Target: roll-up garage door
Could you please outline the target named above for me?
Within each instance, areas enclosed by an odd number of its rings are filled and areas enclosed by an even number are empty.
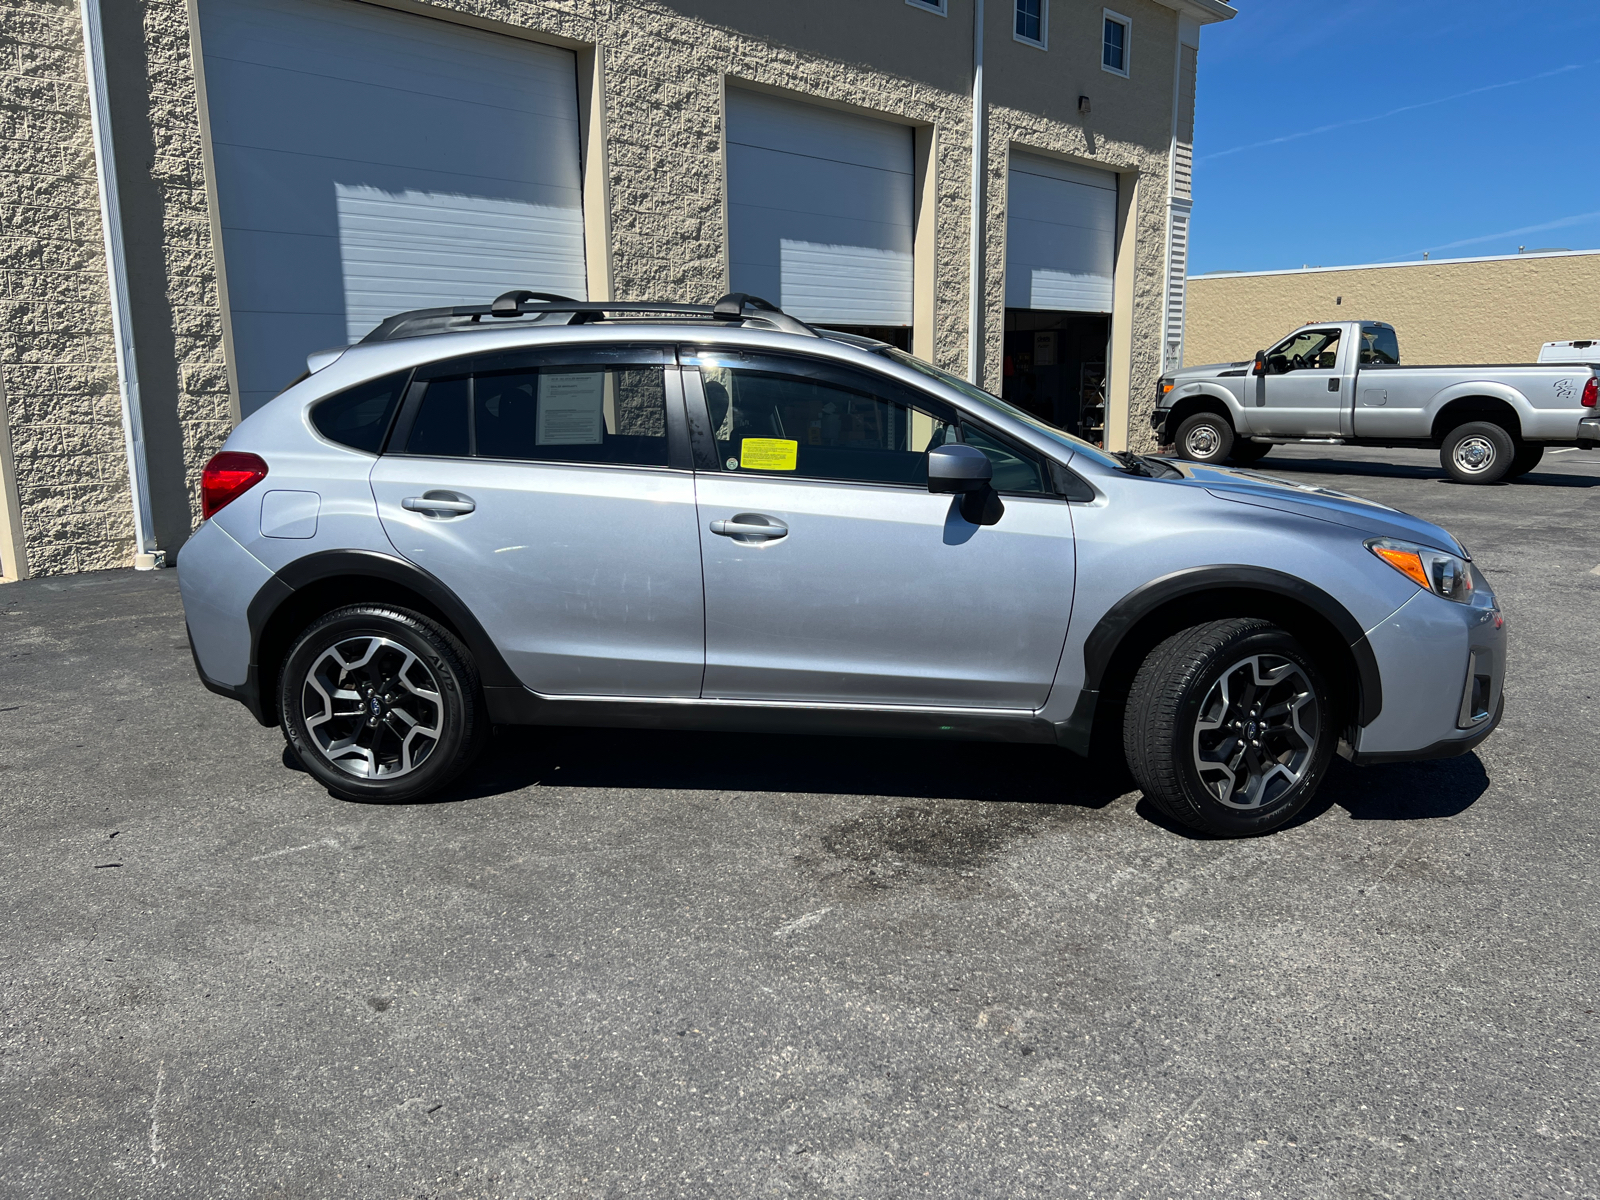
[[[1113,268],[1117,210],[1117,175],[1024,153],[1012,153],[1010,165],[1006,252],[1006,304],[1008,308],[1112,313],[1113,307]]]
[[[244,413],[252,412],[303,370],[307,352],[357,340],[389,314],[414,308],[484,301],[513,286],[586,297],[575,60],[572,52],[344,0],[200,0],[201,35],[234,347]]]
[[[726,126],[731,280],[733,290],[761,296],[802,319],[836,325],[908,326],[912,323],[913,135],[909,127],[752,92],[729,89]]]

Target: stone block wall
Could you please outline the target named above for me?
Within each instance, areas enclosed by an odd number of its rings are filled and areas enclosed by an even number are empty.
[[[934,127],[934,361],[958,374],[966,372],[969,280],[970,98],[966,92],[868,66],[871,50],[839,39],[837,52],[804,51],[763,39],[753,18],[740,29],[700,15],[708,0],[391,0],[392,6],[419,13],[447,11],[597,49],[603,64],[613,290],[618,299],[712,300],[727,289],[722,104],[724,82],[783,90]],[[132,534],[76,0],[9,0],[0,19],[0,170],[6,234],[0,246],[0,354],[33,572],[45,574],[128,563]],[[138,317],[140,380],[160,543],[171,551],[198,520],[196,475],[232,427],[217,260],[207,197],[199,93],[186,0],[114,0],[104,6],[117,77],[112,80],[125,223]],[[1162,112],[1139,122],[1138,141],[1118,141],[1027,111],[991,106],[987,145],[986,376],[997,389],[1003,342],[1006,150],[1013,144],[1077,157],[1142,180],[1133,221],[1137,264],[1134,290],[1131,440],[1144,445],[1146,387],[1159,368],[1168,124]],[[816,16],[841,0],[820,0],[807,20],[845,30],[849,21]],[[939,23],[938,35],[965,40],[965,31]],[[1149,84],[1170,97],[1170,79]]]
[[[81,24],[75,0],[8,0],[0,10],[0,365],[29,570],[36,575],[128,565],[132,554],[132,520],[85,73]]]

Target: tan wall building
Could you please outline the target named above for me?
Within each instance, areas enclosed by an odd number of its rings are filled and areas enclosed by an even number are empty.
[[[269,246],[252,240],[244,180],[281,184],[237,165],[251,150],[240,124],[273,117],[283,100],[238,104],[242,12],[253,4],[265,40],[289,17],[397,38],[481,48],[486,66],[552,54],[572,75],[572,289],[593,298],[712,301],[750,273],[729,246],[753,185],[734,177],[731,110],[760,108],[760,97],[862,119],[905,136],[909,283],[904,317],[885,333],[939,364],[1020,396],[1048,411],[1050,389],[1100,388],[1107,445],[1147,442],[1150,383],[1176,349],[1181,326],[1195,78],[1201,25],[1234,15],[1220,0],[1119,0],[1115,12],[1089,0],[1044,0],[1041,21],[1022,26],[1035,4],[988,0],[980,32],[973,0],[808,0],[807,4],[704,0],[92,0],[87,31],[78,0],[10,0],[0,15],[0,195],[5,227],[0,253],[0,578],[128,565],[139,550],[175,552],[198,521],[196,476],[233,426],[298,371],[258,349],[269,325],[292,359],[346,338],[345,315],[292,311],[298,299],[261,300],[274,260],[295,249],[290,230]],[[1074,191],[1103,206],[1103,226],[1083,235],[1105,267],[1027,262],[1019,248],[1030,231],[1012,215],[1012,191],[1023,186],[1031,199]],[[973,171],[975,63],[982,33],[982,170]],[[1044,379],[1068,352],[1090,358],[1068,384]],[[403,180],[384,194],[397,202],[427,189]],[[327,127],[360,123],[336,106],[326,111]],[[95,86],[94,46],[103,46],[104,87]],[[305,71],[308,80],[341,68],[334,58]],[[1042,214],[1058,235],[1079,218]],[[485,284],[444,302],[483,302]],[[817,323],[863,324],[818,309]],[[358,208],[374,189],[343,189]],[[1122,25],[1113,55],[1107,21]],[[307,258],[306,280],[327,264]]]
[[[1243,360],[1273,344],[1302,323],[1337,320],[1379,320],[1396,327],[1403,362],[1421,365],[1532,363],[1545,342],[1600,338],[1600,251],[1563,251],[1496,257],[1251,273],[1223,273],[1190,277],[1183,361],[1190,365]]]

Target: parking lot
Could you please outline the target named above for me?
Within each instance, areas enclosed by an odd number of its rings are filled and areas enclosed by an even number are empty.
[[[1596,617],[1600,614],[1600,452],[1564,452],[1512,486],[1470,489],[1445,482],[1433,453],[1278,449],[1260,469],[1366,495],[1444,523],[1462,537],[1501,595],[1513,635],[1505,724],[1473,756],[1360,770],[1338,762],[1311,814],[1276,835],[1236,843],[1201,839],[1162,820],[1116,769],[1043,747],[597,731],[505,731],[468,783],[437,803],[385,808],[337,801],[285,761],[282,739],[194,678],[173,573],[114,572],[30,581],[0,589],[0,903],[0,1194],[23,1196],[653,1197],[657,1196],[1268,1197],[1594,1196],[1600,1189],[1600,807]]]

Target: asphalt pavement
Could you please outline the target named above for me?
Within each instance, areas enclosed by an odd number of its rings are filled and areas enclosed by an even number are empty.
[[[1472,756],[1358,770],[1338,761],[1309,817],[1258,840],[1210,841],[1164,823],[1120,772],[1045,747],[596,731],[505,731],[465,785],[436,803],[384,808],[337,801],[285,760],[282,739],[194,678],[173,573],[105,572],[0,587],[0,1196],[73,1197],[1588,1197],[1600,1194],[1600,787],[1596,719],[1600,689],[1600,452],[1560,453],[1519,483],[1480,489],[1449,484],[1426,451],[1276,450],[1260,469],[1363,494],[1444,523],[1463,538],[1503,599],[1513,638],[1504,725]]]

